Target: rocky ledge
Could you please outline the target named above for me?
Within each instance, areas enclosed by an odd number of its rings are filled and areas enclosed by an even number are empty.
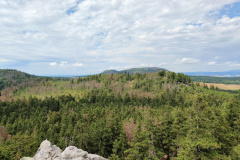
[[[35,157],[29,158],[31,157],[24,157],[19,160],[108,160],[100,156],[94,154],[90,154],[87,152],[77,148],[78,147],[72,146],[70,146],[66,148],[62,153],[62,150],[60,148],[55,145],[52,145],[48,140],[44,140],[41,144],[40,147],[34,156]]]

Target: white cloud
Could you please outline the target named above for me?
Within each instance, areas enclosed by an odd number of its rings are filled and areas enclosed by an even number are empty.
[[[211,62],[208,62],[207,65],[216,65],[218,63],[214,61]]]
[[[194,58],[184,58],[180,59],[177,59],[175,63],[178,64],[193,64],[199,62],[199,60]]]
[[[52,66],[56,66],[57,65],[61,67],[68,68],[73,66],[76,67],[81,67],[84,65],[81,63],[69,63],[66,61],[61,61],[60,63],[54,62],[52,62],[48,65]]]
[[[214,59],[217,60],[221,58],[221,56],[215,56]]]
[[[82,67],[84,65],[81,63],[74,63],[73,66],[78,67]]]
[[[2,63],[15,62],[15,61],[8,59],[1,59],[0,57],[0,62]]]
[[[157,66],[161,66],[159,67],[167,65],[167,63],[161,63]]]
[[[155,65],[151,64],[149,64],[143,63],[139,65],[142,67],[153,67]]]
[[[60,65],[63,66],[69,62],[66,61],[62,61]]]
[[[86,0],[82,1],[76,0],[55,1],[43,0],[40,1],[36,0],[0,0],[0,57],[4,59],[11,59],[15,61],[28,61],[33,62],[42,61],[47,62],[56,61],[54,65],[62,66],[66,67],[75,65],[70,62],[83,62],[74,66],[82,66],[82,64],[90,66],[86,70],[86,74],[96,73],[100,66],[105,69],[111,66],[136,66],[143,63],[150,64],[159,64],[159,58],[161,55],[161,62],[166,62],[171,70],[184,71],[190,71],[196,69],[194,65],[199,59],[204,60],[205,56],[215,57],[214,60],[223,59],[227,52],[230,62],[239,59],[240,41],[240,17],[230,17],[221,15],[220,10],[224,5],[231,4],[240,0],[220,0],[216,1],[202,0],[196,0],[192,1],[186,0],[177,1],[161,0],[154,1],[140,0]],[[202,64],[198,63],[198,68],[204,68],[208,62],[206,59]],[[190,67],[184,68],[184,65],[179,64],[194,64]],[[181,59],[175,62],[180,65],[174,65],[174,61],[176,57]],[[42,65],[41,70],[47,70]],[[68,15],[69,9],[73,12]],[[180,57],[193,57],[184,59]],[[70,63],[60,63],[65,61]]]
[[[236,67],[240,66],[240,63],[236,62],[237,61],[231,62],[232,61],[228,61],[226,62],[225,63],[225,64],[232,67]]]
[[[58,64],[56,62],[52,62],[48,65],[52,66],[56,66]]]

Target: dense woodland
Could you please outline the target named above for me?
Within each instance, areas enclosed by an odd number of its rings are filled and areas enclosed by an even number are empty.
[[[9,80],[2,81],[0,108],[0,160],[19,159],[24,156],[33,156],[42,141],[46,139],[63,149],[71,144],[91,153],[95,153],[112,160],[143,160],[172,159],[177,160],[196,159],[216,159],[220,160],[233,159],[240,159],[240,93],[236,94],[218,91],[214,88],[201,87],[192,82],[191,78],[180,73],[161,71],[157,73],[145,74],[132,74],[122,73],[107,75],[100,74],[91,76],[67,79],[62,79],[38,77],[25,77],[24,80],[14,84]]]
[[[219,77],[203,76],[191,76],[191,79],[196,82],[214,83],[229,84],[235,84],[240,85],[240,77]]]

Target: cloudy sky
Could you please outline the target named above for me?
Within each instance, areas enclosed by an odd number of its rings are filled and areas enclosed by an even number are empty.
[[[4,69],[7,68],[15,69],[38,75],[82,75],[99,73],[107,69],[114,69],[119,70],[134,67],[162,67],[175,72],[212,71],[223,71],[240,69],[240,0],[0,0],[0,68]]]

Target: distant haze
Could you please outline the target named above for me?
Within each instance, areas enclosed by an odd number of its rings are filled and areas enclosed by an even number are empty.
[[[216,72],[185,72],[184,74],[192,76],[206,76],[221,77],[240,77],[240,70],[234,70],[232,71]]]

